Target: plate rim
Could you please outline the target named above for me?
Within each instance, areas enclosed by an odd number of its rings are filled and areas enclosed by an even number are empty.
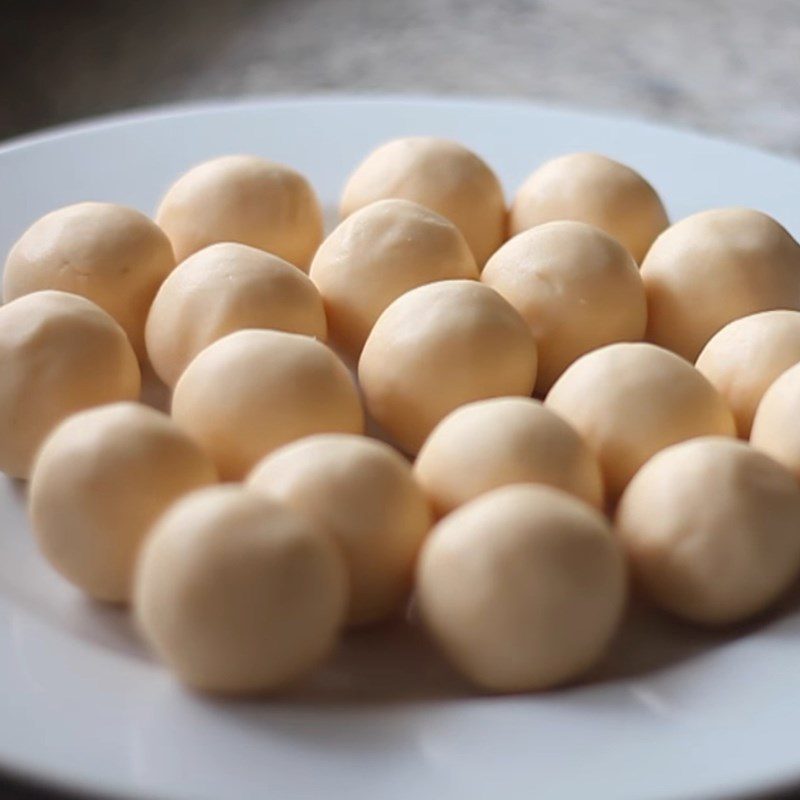
[[[260,94],[227,99],[223,97],[142,105],[127,109],[92,115],[28,131],[0,140],[0,156],[13,151],[77,135],[119,127],[139,122],[177,119],[194,115],[256,110],[266,107],[295,106],[308,103],[318,105],[336,105],[342,103],[361,105],[389,104],[395,105],[476,106],[500,108],[511,111],[535,110],[555,115],[567,115],[594,121],[637,126],[646,129],[738,149],[774,160],[800,164],[800,157],[741,141],[723,134],[708,132],[694,126],[659,122],[643,115],[596,108],[584,108],[574,104],[541,99],[528,99],[512,96],[461,93],[323,92],[297,93],[286,92]]]

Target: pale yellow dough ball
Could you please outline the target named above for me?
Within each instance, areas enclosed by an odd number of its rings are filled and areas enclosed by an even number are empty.
[[[78,413],[65,420],[47,437],[33,468],[29,496],[32,527],[44,556],[64,577],[96,599],[113,602],[125,602],[130,598],[135,562],[141,545],[152,524],[176,499],[190,491],[215,482],[216,472],[209,458],[165,414],[139,404],[127,402],[108,405]]]
[[[800,489],[789,472],[776,462],[742,442],[711,437],[675,445],[654,456],[634,478],[622,498],[616,516],[617,531],[627,551],[636,580],[658,605],[689,621],[710,625],[740,622],[767,608],[794,581],[800,568]]]
[[[398,612],[409,593],[416,556],[432,522],[426,498],[414,481],[409,463],[388,445],[365,437],[331,434],[323,434],[300,440],[277,450],[257,465],[247,481],[251,487],[311,518],[320,528],[331,534],[341,548],[347,564],[351,591],[348,618],[350,625],[361,625],[382,621]]]
[[[396,139],[385,143],[370,153],[353,172],[343,190],[340,207],[342,218],[375,201],[388,198],[400,198],[416,202],[447,218],[459,228],[470,246],[478,265],[482,266],[506,238],[507,215],[503,189],[496,175],[480,157],[461,144],[441,138],[417,136]]]
[[[344,619],[347,600],[347,580],[344,562],[334,542],[305,518],[247,488],[229,485],[199,490],[176,503],[157,523],[143,548],[136,574],[134,611],[141,631],[156,653],[183,682],[196,689],[220,693],[237,694],[275,691],[308,672],[332,650]]]
[[[144,327],[151,303],[160,285],[176,264],[168,238],[158,226],[139,211],[110,203],[84,202],[53,211],[36,221],[13,246],[8,256],[3,277],[3,299],[7,302],[33,292],[50,289],[68,292],[86,297],[110,314],[125,330],[139,358],[145,359]]]
[[[278,257],[252,247],[236,243],[218,243],[197,252],[176,267],[160,288],[149,313],[146,329],[147,351],[155,371],[167,385],[174,386],[186,366],[201,350],[229,333],[248,328],[266,328],[304,334],[322,339],[326,339],[327,325],[322,298],[312,282],[302,271]]]
[[[481,276],[483,282],[497,291],[515,307],[530,326],[537,344],[539,360],[536,389],[537,394],[545,394],[560,375],[575,359],[587,352],[613,342],[642,340],[646,326],[647,311],[644,287],[636,264],[626,249],[613,238],[593,226],[573,221],[555,221],[520,233],[505,244],[490,258]]]
[[[635,473],[656,452],[680,441],[704,435],[735,436],[735,423],[731,412],[722,398],[706,378],[685,360],[666,350],[647,343],[626,343],[607,346],[581,357],[558,380],[546,398],[546,405],[561,415],[581,433],[599,458],[610,500],[616,500]]]
[[[303,335],[269,330],[245,330],[229,334],[202,351],[187,367],[175,387],[172,402],[172,416],[212,457],[223,480],[242,479],[260,459],[279,446],[311,434],[327,432],[358,433],[363,432],[363,413],[357,389],[346,367],[331,350],[319,341]]]
[[[182,175],[166,192],[158,209],[156,219],[171,240],[178,262],[206,246],[219,242],[238,242],[272,253],[305,270],[323,237],[323,215],[317,196],[307,179],[289,167],[254,156],[230,155],[203,162]]]
[[[418,599],[422,619],[450,661],[477,686],[496,692],[514,692],[546,689],[578,678],[601,658],[618,626],[625,603],[626,580],[623,556],[609,524],[601,513],[569,495],[550,487],[517,485],[497,489],[459,508],[436,525],[423,548],[417,573]]]
[[[750,439],[752,445],[768,454],[788,468],[800,481],[800,363],[785,372],[767,389],[756,411]]]
[[[90,407],[122,400],[136,400],[140,390],[140,371],[136,356],[124,331],[115,320],[95,304],[78,295],[56,291],[41,291],[21,297],[0,308],[0,468],[12,477],[27,478],[36,452],[48,433],[62,420],[71,414]]]
[[[414,464],[414,474],[430,500],[437,515],[441,517],[481,494],[509,484],[524,483],[546,484],[570,493],[598,508],[603,508],[603,479],[597,459],[580,436],[568,423],[536,400],[519,397],[506,397],[474,402],[456,409],[439,423],[425,442]]]
[[[418,286],[444,279],[477,279],[479,274],[473,255],[464,237],[455,225],[448,220],[416,203],[400,199],[388,199],[375,202],[353,213],[334,230],[317,251],[309,273],[324,298],[332,342],[349,355],[357,358],[372,327],[383,310],[401,294]]]
[[[575,220],[596,226],[619,241],[637,262],[641,262],[653,241],[669,225],[666,211],[656,191],[640,174],[624,164],[596,153],[574,153],[550,159],[532,173],[519,189],[511,206],[510,229],[512,235],[544,223],[559,220]]]
[[[430,284],[411,290],[393,302],[380,316],[368,338],[359,360],[358,375],[368,411],[383,429],[407,452],[416,453],[437,423],[458,406],[476,400],[508,395],[531,395],[536,375],[536,346],[529,328],[512,306],[493,290],[475,281],[451,280]]]
[[[674,224],[657,239],[642,265],[641,272],[648,299],[647,339],[694,361],[713,335],[731,321],[761,311],[776,309],[800,310],[800,246],[785,229],[772,218],[758,211],[740,208],[724,208],[697,213]]]
[[[800,361],[800,311],[774,310],[750,315],[731,322],[714,335],[701,352],[696,363],[697,369],[708,378],[726,400],[734,413],[739,435],[743,438],[749,437],[756,409],[764,393],[780,374]]]

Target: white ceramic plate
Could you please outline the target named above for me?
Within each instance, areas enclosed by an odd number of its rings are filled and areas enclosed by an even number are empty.
[[[28,535],[20,487],[0,480],[0,766],[44,782],[89,792],[153,799],[214,798],[429,800],[484,800],[488,798],[683,798],[740,796],[800,780],[800,613],[791,601],[768,621],[722,636],[697,633],[644,610],[635,611],[611,658],[588,684],[544,695],[500,698],[478,697],[451,674],[413,629],[391,629],[350,637],[329,667],[293,696],[269,702],[216,703],[186,694],[147,656],[121,612],[92,606],[51,572],[36,553]],[[638,167],[663,192],[673,219],[712,205],[749,205],[775,215],[797,235],[800,230],[800,165],[743,147],[637,122],[510,103],[383,98],[292,99],[170,110],[120,117],[12,142],[0,150],[0,251],[4,252],[31,221],[57,206],[88,199],[116,201],[152,211],[163,188],[191,164],[222,153],[249,152],[286,162],[310,176],[326,204],[332,206],[349,171],[375,144],[393,136],[425,133],[457,138],[479,152],[499,171],[509,195],[541,160],[573,150],[598,150]]]

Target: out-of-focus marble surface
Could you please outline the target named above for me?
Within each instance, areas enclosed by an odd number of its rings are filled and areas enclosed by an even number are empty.
[[[624,113],[699,129],[785,152],[800,154],[800,2],[794,0],[371,0],[64,0],[3,0],[0,4],[0,138],[76,118],[156,103],[284,92],[325,91],[392,91],[504,95]]]

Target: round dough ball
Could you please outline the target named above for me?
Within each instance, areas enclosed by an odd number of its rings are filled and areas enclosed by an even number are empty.
[[[256,466],[248,481],[250,486],[310,517],[320,528],[331,534],[344,553],[350,580],[350,597],[348,621],[351,625],[361,625],[384,620],[399,611],[410,590],[414,565],[419,548],[431,525],[431,515],[424,495],[414,481],[409,463],[389,446],[373,439],[348,435],[326,434],[306,438],[288,445],[274,452]]]
[[[389,304],[405,292],[418,286],[444,279],[477,279],[479,274],[472,252],[460,231],[448,220],[416,203],[400,199],[388,199],[375,202],[355,212],[336,228],[316,252],[309,274],[324,298],[332,342],[349,355],[357,358],[376,320]]]
[[[594,225],[619,241],[637,262],[641,262],[654,240],[669,224],[666,211],[656,191],[641,175],[626,165],[596,153],[574,153],[548,160],[529,176],[518,191],[510,210],[510,227],[512,235],[544,223],[557,220],[574,220]]]
[[[157,522],[143,549],[136,572],[135,609],[138,624],[149,644],[183,682],[196,689],[224,693],[266,692],[282,687],[315,667],[333,648],[344,618],[347,601],[347,577],[342,557],[333,541],[300,515],[244,487],[228,485],[199,490],[179,501]]]
[[[640,269],[648,299],[648,339],[693,361],[714,334],[731,321],[761,311],[781,308],[800,310],[800,246],[783,227],[770,217],[758,211],[739,208],[723,208],[694,214],[674,224],[661,235],[648,253]]]
[[[637,266],[626,249],[614,239],[593,226],[573,221],[558,221],[544,224],[515,236],[490,258],[481,276],[483,282],[497,291],[515,307],[530,326],[537,344],[539,359],[536,389],[538,394],[545,394],[560,375],[576,358],[590,351],[614,342],[642,340],[645,332],[647,316],[645,291]]]
[[[309,277],[288,262],[261,250],[237,243],[219,243],[203,249],[182,262],[163,283],[152,305],[146,327],[147,353],[156,372],[167,385],[174,386],[186,366],[198,353],[213,342],[234,331],[251,328],[266,328],[304,334],[322,339],[326,339],[327,325],[323,300]]]
[[[536,347],[530,330],[516,311],[495,291],[475,281],[449,280],[430,284],[411,290],[393,302],[381,315],[369,336],[359,360],[358,375],[367,408],[376,421],[407,452],[416,453],[437,423],[458,406],[476,400],[505,395],[531,395],[536,376]]]
[[[422,618],[447,656],[462,673],[480,687],[496,692],[513,692],[545,689],[577,678],[599,660],[620,622],[626,595],[626,576],[623,556],[609,524],[602,514],[559,490],[548,487],[515,485],[497,489],[457,509],[435,527],[422,550],[417,574],[418,600]]]
[[[690,621],[710,625],[740,622],[767,608],[794,580],[800,568],[800,489],[788,471],[768,457],[742,442],[709,437],[675,445],[659,453],[638,472],[621,499],[616,520],[618,534],[626,549],[637,581],[658,605]]]
[[[750,441],[753,446],[767,453],[788,468],[800,481],[800,363],[781,374],[765,393],[757,409],[752,428]]]
[[[217,242],[237,242],[270,252],[305,270],[323,237],[323,214],[315,192],[304,176],[289,167],[254,156],[233,155],[216,158],[199,164],[181,176],[166,192],[158,209],[156,219],[171,241],[178,261],[182,261],[195,252]]]
[[[145,215],[133,209],[109,203],[85,202],[58,209],[42,217],[27,230],[12,248],[8,256],[3,277],[3,298],[7,302],[36,291],[51,289],[65,291],[86,297],[110,314],[125,330],[140,360],[145,360],[144,328],[149,308],[160,285],[176,264],[169,240],[160,228]]]
[[[172,414],[175,420],[207,450],[224,480],[240,480],[265,455],[283,444],[312,434],[327,432],[362,433],[364,421],[358,392],[346,367],[328,347],[312,338],[298,334],[267,330],[242,330],[224,337],[203,350],[187,367],[175,387],[172,400]]]
[[[561,415],[577,429],[598,456],[604,475],[609,499],[616,500],[638,469],[659,450],[683,440],[705,435],[735,435],[735,422],[729,409],[714,387],[690,363],[666,350],[647,343],[625,343],[610,345],[581,357],[558,380],[546,398],[546,405]]]
[[[12,477],[27,478],[36,452],[48,433],[64,418],[83,409],[120,400],[135,400],[139,397],[141,379],[139,366],[130,342],[119,324],[97,305],[80,296],[58,291],[41,291],[21,297],[0,308],[0,469]]]
[[[765,392],[778,376],[787,369],[800,361],[800,313],[796,311],[773,310],[747,316],[731,322],[715,334],[702,351],[695,366],[719,391],[733,411],[739,435],[743,438],[749,437],[757,406]]]
[[[96,599],[123,603],[130,598],[135,563],[140,546],[153,523],[181,495],[216,481],[216,472],[209,458],[165,414],[140,404],[124,402],[84,411],[64,420],[45,441],[32,472],[29,499],[32,526],[41,550],[57,572]]]
[[[417,136],[396,139],[385,143],[370,153],[351,175],[343,191],[340,208],[342,218],[371,203],[386,198],[400,198],[414,201],[449,219],[459,228],[469,245],[480,267],[506,238],[507,214],[503,189],[496,175],[481,158],[461,144],[441,138]]]
[[[603,508],[603,481],[598,461],[581,437],[567,422],[535,400],[521,397],[507,397],[474,402],[456,409],[439,423],[425,442],[415,462],[414,473],[438,516],[444,516],[475,497],[502,486],[518,483],[546,484],[570,493],[599,508]]]

